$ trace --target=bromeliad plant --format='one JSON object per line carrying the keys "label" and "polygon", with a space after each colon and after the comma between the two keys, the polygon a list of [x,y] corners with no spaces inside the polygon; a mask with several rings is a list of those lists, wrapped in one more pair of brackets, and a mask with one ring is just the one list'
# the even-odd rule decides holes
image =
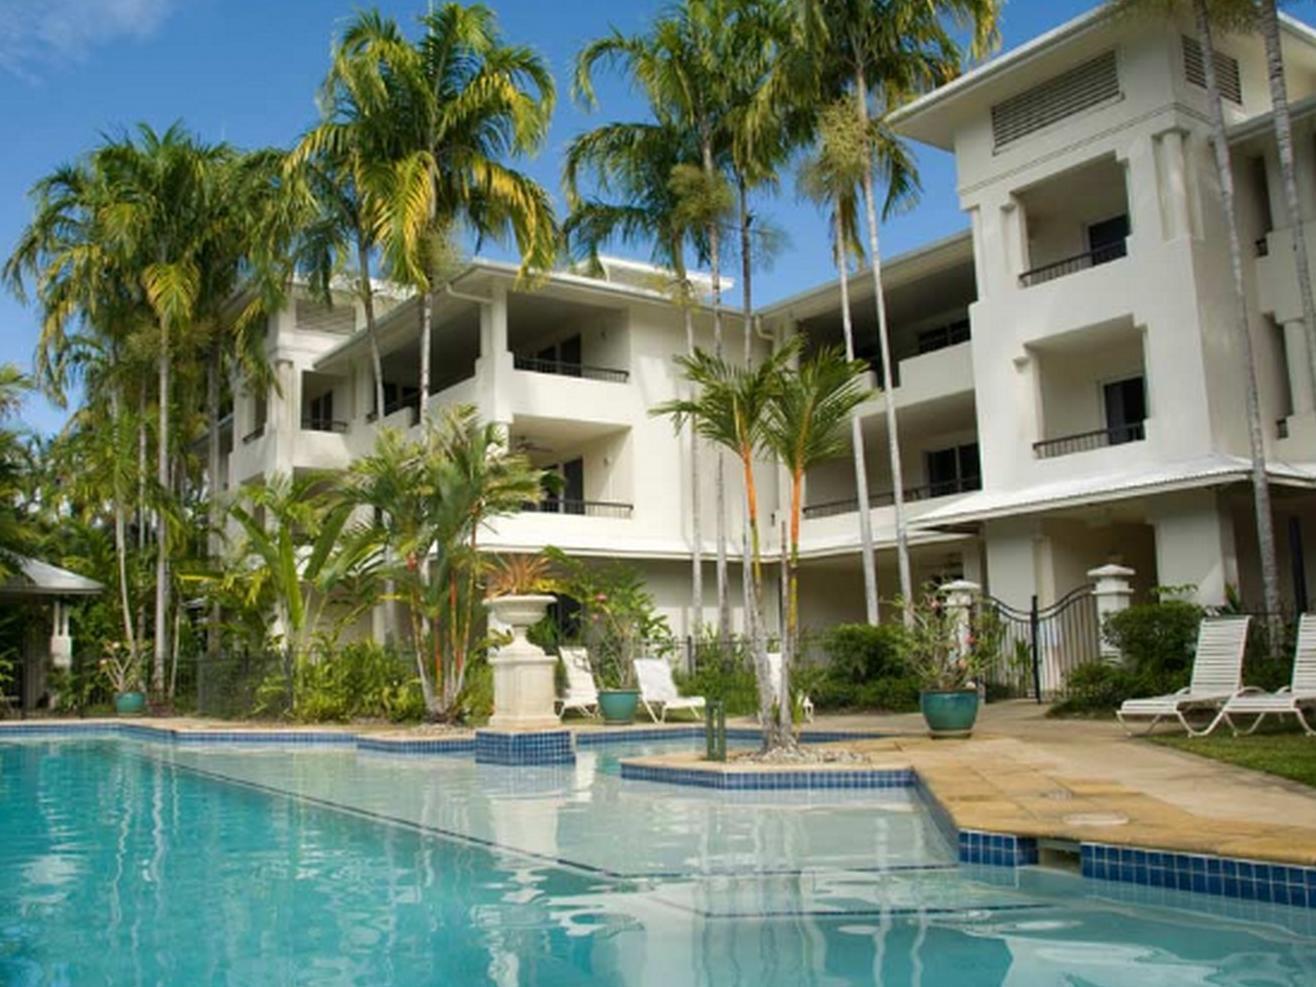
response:
{"label": "bromeliad plant", "polygon": [[543,554],[519,554],[496,557],[485,579],[486,591],[490,597],[512,596],[550,593],[555,590],[556,583],[552,576],[550,560]]}

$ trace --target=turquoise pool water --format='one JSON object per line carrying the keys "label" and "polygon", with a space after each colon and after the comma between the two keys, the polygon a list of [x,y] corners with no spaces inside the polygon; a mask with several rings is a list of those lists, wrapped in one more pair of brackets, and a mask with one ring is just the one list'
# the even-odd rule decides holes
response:
{"label": "turquoise pool water", "polygon": [[536,984],[784,984],[1049,985],[1316,984],[1316,941],[1310,912],[1108,885],[1035,869],[962,868],[911,792],[717,793],[619,780],[615,749],[586,753],[570,768],[499,768],[460,758],[379,756],[343,749],[184,748],[114,739],[0,741],[0,984]]}

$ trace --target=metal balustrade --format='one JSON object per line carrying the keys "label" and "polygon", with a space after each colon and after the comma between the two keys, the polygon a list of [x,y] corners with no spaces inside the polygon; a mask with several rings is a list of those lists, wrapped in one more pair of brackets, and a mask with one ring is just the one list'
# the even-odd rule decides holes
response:
{"label": "metal balustrade", "polygon": [[265,424],[262,423],[241,437],[243,444],[250,444],[263,436],[265,432]]}
{"label": "metal balustrade", "polygon": [[1047,282],[1074,273],[1117,260],[1126,256],[1127,252],[1126,240],[1122,239],[1113,243],[1029,270],[1019,275],[1019,283],[1021,287],[1027,287]]}
{"label": "metal balustrade", "polygon": [[1090,450],[1145,440],[1145,422],[1138,422],[1038,441],[1033,444],[1034,454],[1039,459],[1052,458]]}
{"label": "metal balustrade", "polygon": [[301,429],[309,431],[340,433],[348,432],[349,423],[343,420],[312,417],[304,417],[301,421]]}
{"label": "metal balustrade", "polygon": [[[971,476],[957,479],[907,488],[903,492],[905,502],[928,500],[933,498],[974,491],[981,489],[981,477]],[[824,502],[805,506],[802,513],[807,520],[838,515],[858,511],[859,503],[858,497]],[[890,507],[894,502],[894,491],[881,491],[869,495],[869,508]]]}
{"label": "metal balustrade", "polygon": [[599,367],[588,365],[514,354],[514,369],[532,372],[610,382],[625,383],[629,380],[629,372],[623,369]]}
{"label": "metal balustrade", "polygon": [[628,519],[632,516],[633,504],[618,502],[558,498],[523,504],[521,510],[527,513],[552,513],[607,518]]}

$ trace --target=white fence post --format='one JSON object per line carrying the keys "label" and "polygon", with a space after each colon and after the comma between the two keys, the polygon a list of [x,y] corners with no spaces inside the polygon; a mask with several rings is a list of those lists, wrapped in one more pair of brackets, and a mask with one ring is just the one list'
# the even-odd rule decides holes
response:
{"label": "white fence post", "polygon": [[1093,593],[1097,612],[1100,654],[1102,659],[1110,663],[1119,663],[1123,658],[1119,650],[1105,639],[1103,632],[1107,616],[1127,609],[1131,603],[1133,588],[1130,580],[1136,574],[1133,569],[1116,564],[1108,564],[1088,571],[1087,575],[1093,582]]}

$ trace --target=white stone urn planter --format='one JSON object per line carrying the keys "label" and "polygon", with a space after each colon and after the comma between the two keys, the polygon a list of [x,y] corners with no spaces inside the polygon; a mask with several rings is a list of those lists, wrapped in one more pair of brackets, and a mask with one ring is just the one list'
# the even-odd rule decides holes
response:
{"label": "white stone urn planter", "polygon": [[528,640],[525,632],[544,617],[548,606],[556,601],[553,596],[536,594],[492,597],[485,600],[485,605],[494,620],[511,628],[513,640],[492,652],[489,662],[493,671],[494,697],[493,713],[488,726],[493,729],[535,730],[560,727],[560,718],[554,711],[556,697],[555,678],[556,659]]}

